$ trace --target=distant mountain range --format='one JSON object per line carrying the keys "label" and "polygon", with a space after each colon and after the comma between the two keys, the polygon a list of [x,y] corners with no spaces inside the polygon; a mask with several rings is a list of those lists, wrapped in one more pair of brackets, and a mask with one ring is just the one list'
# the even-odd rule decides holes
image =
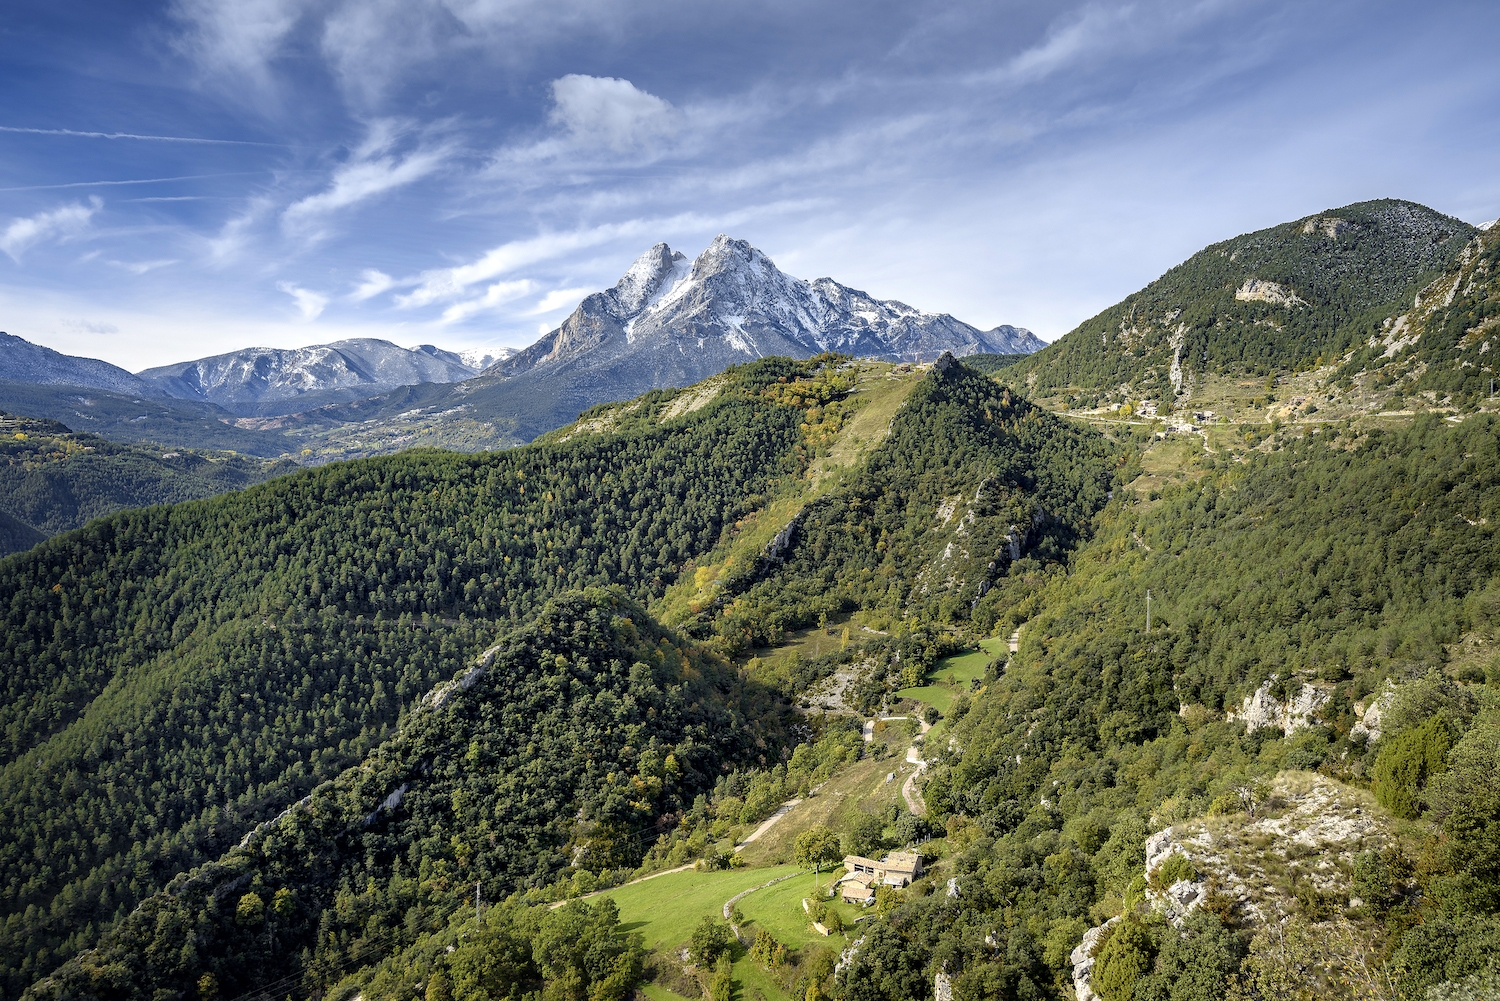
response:
{"label": "distant mountain range", "polygon": [[[459,354],[425,344],[409,350],[384,340],[363,338],[293,349],[256,347],[142,371],[139,376],[160,394],[171,398],[213,402],[237,413],[286,413],[293,402],[296,409],[368,396],[401,386],[423,383],[451,383],[473,377],[480,370]],[[484,354],[473,360],[494,363],[496,357]]]}
{"label": "distant mountain range", "polygon": [[0,331],[0,380],[37,385],[54,385],[105,389],[113,392],[146,396],[159,395],[149,384],[126,370],[97,359],[67,355]]}
{"label": "distant mountain range", "polygon": [[[804,358],[830,351],[896,362],[930,362],[943,353],[1027,355],[1046,345],[1028,330],[1007,325],[983,331],[946,314],[926,312],[893,300],[881,300],[825,277],[811,283],[782,273],[766,255],[746,242],[721,235],[693,261],[661,242],[640,256],[613,288],[588,296],[562,324],[525,350],[453,353],[427,344],[410,349],[377,339],[354,339],[296,349],[252,348],[132,373],[100,361],[75,358],[5,335],[18,349],[0,354],[0,406],[126,441],[248,451],[258,455],[296,454],[313,461],[382,453],[421,444],[467,451],[514,445],[569,422],[585,409],[655,389],[687,386],[733,365],[773,354]],[[79,395],[78,387],[116,394],[101,401],[98,393]]]}
{"label": "distant mountain range", "polygon": [[611,289],[588,296],[557,329],[471,380],[449,385],[410,386],[379,397],[325,410],[307,419],[378,423],[414,415],[450,414],[453,420],[513,419],[513,433],[525,441],[571,421],[581,412],[601,403],[626,399],[654,389],[686,386],[737,364],[776,354],[802,359],[827,351],[897,362],[930,362],[946,351],[962,358],[978,354],[1026,354],[1046,345],[1028,330],[1007,325],[984,331],[944,314],[925,312],[896,301],[880,300],[827,278],[809,282],[782,273],[767,255],[743,241],[720,235],[693,262],[661,242],[642,254]]}

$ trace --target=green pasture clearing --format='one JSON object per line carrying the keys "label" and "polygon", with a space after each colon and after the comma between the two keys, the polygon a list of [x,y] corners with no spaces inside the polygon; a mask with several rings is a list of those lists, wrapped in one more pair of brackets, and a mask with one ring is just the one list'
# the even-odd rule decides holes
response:
{"label": "green pasture clearing", "polygon": [[[1008,658],[1008,638],[992,637],[979,641],[980,649],[967,651],[940,660],[926,676],[926,684],[918,687],[897,690],[897,697],[916,701],[932,706],[946,717],[957,695],[969,691],[973,681],[983,679],[986,668],[991,660]],[[931,741],[945,726],[941,720],[927,736],[926,740]]]}
{"label": "green pasture clearing", "polygon": [[692,870],[667,874],[632,885],[620,887],[603,894],[614,899],[620,910],[620,920],[625,931],[641,932],[646,947],[672,949],[684,945],[703,915],[722,916],[722,905],[734,895],[780,876],[800,871],[794,865],[757,869],[735,869],[712,872]]}
{"label": "green pasture clearing", "polygon": [[898,690],[896,696],[932,705],[945,715],[959,693],[969,691],[972,681],[983,679],[987,665],[993,660],[1007,656],[1008,647],[1006,639],[996,637],[980,641],[980,649],[953,655],[939,661],[925,677],[926,685]]}
{"label": "green pasture clearing", "polygon": [[802,874],[750,895],[739,902],[738,906],[747,920],[741,931],[751,937],[762,927],[789,949],[799,949],[810,943],[826,944],[835,949],[842,949],[848,937],[837,935],[824,937],[812,928],[811,920],[801,905],[804,899],[823,898],[840,916],[846,929],[851,928],[857,918],[873,912],[864,908],[834,900],[827,902],[826,893],[833,880],[844,873],[841,866],[825,872],[818,877],[818,886],[815,890],[812,873]]}
{"label": "green pasture clearing", "polygon": [[[707,872],[692,870],[669,874],[607,892],[619,907],[622,929],[640,933],[646,947],[672,954],[687,944],[694,929],[704,916],[722,917],[724,904],[733,896],[782,876],[791,877],[764,890],[756,890],[737,904],[748,920],[742,930],[748,937],[763,926],[790,948],[798,948],[810,942],[842,949],[849,939],[836,935],[825,938],[812,930],[810,918],[801,910],[801,899],[813,893],[813,875],[791,866]],[[732,975],[740,988],[737,995],[742,1000],[790,1001],[790,996],[774,975],[750,958],[746,949],[736,948]],[[681,996],[657,984],[642,984],[637,990],[652,1001],[680,1001]],[[852,924],[860,909],[848,905],[834,904],[843,919]],[[840,870],[835,869],[818,877],[824,889]]]}

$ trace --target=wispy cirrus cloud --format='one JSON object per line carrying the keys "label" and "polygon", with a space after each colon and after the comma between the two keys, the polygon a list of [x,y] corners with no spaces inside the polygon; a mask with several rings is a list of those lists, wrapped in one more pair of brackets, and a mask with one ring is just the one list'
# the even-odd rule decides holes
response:
{"label": "wispy cirrus cloud", "polygon": [[492,310],[530,294],[536,289],[536,283],[528,278],[513,281],[499,282],[490,285],[482,296],[456,303],[446,309],[442,315],[442,322],[449,324],[459,322],[485,311]]}
{"label": "wispy cirrus cloud", "polygon": [[418,181],[437,171],[453,153],[454,147],[447,143],[424,145],[405,153],[396,152],[404,131],[399,123],[387,120],[372,123],[367,139],[354,152],[349,161],[334,170],[328,185],[324,190],[294,202],[283,211],[281,217],[284,230],[300,236],[316,232],[322,219],[335,212]]}
{"label": "wispy cirrus cloud", "polygon": [[243,210],[223,223],[216,235],[205,240],[211,260],[218,262],[225,262],[235,259],[250,242],[254,229],[274,207],[274,200],[265,194],[250,198]]}
{"label": "wispy cirrus cloud", "polygon": [[367,268],[360,273],[361,280],[354,292],[350,294],[350,298],[357,302],[363,302],[393,288],[397,283],[393,277],[377,269]]}
{"label": "wispy cirrus cloud", "polygon": [[804,211],[817,203],[804,199],[790,199],[745,208],[712,216],[689,212],[661,217],[642,217],[589,227],[544,233],[527,239],[511,241],[491,249],[472,262],[445,268],[428,270],[399,284],[413,287],[410,293],[396,297],[396,305],[407,309],[466,298],[472,287],[526,267],[624,240],[659,239],[679,234],[731,229],[753,219],[760,219]]}
{"label": "wispy cirrus cloud", "polygon": [[91,219],[104,206],[101,199],[93,196],[87,204],[75,203],[26,217],[13,219],[0,236],[0,249],[19,263],[21,255],[27,248],[46,240],[66,240],[77,236],[88,229]]}
{"label": "wispy cirrus cloud", "polygon": [[587,295],[593,290],[586,288],[562,288],[549,291],[537,304],[527,311],[527,315],[539,316],[555,312],[566,307],[570,309],[578,304]]}
{"label": "wispy cirrus cloud", "polygon": [[132,261],[108,260],[109,264],[134,275],[143,275],[151,271],[179,263],[178,259],[158,259],[160,260]]}
{"label": "wispy cirrus cloud", "polygon": [[311,5],[304,0],[175,0],[171,12],[186,29],[174,39],[177,48],[195,62],[204,76],[242,87],[248,82],[262,96],[272,90],[271,62]]}

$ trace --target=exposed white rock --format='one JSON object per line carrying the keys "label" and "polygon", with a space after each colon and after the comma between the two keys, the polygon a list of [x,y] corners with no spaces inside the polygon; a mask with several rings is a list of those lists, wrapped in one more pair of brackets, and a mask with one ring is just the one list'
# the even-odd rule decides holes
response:
{"label": "exposed white rock", "polygon": [[1303,684],[1296,695],[1283,704],[1270,693],[1277,676],[1273,676],[1250,695],[1245,696],[1240,710],[1227,712],[1226,719],[1244,721],[1248,732],[1267,727],[1276,727],[1290,734],[1314,724],[1317,712],[1330,700],[1330,689],[1308,683]]}
{"label": "exposed white rock", "polygon": [[1298,305],[1307,305],[1306,301],[1299,297],[1289,288],[1277,283],[1249,277],[1235,293],[1236,301],[1263,301],[1276,305],[1290,307]]}
{"label": "exposed white rock", "polygon": [[[1236,904],[1241,919],[1253,925],[1284,918],[1298,908],[1285,888],[1300,884],[1337,899],[1348,899],[1354,860],[1359,853],[1387,845],[1391,837],[1385,814],[1374,806],[1371,795],[1319,775],[1302,772],[1283,772],[1258,792],[1256,812],[1209,816],[1176,824],[1149,837],[1145,843],[1148,904],[1175,924],[1206,902],[1210,887]],[[1090,984],[1094,954],[1107,930],[1122,918],[1115,917],[1105,924],[1088,930],[1070,955],[1077,1001],[1099,1001]],[[1175,853],[1191,859],[1199,879],[1177,881],[1161,890],[1160,879],[1151,879]]]}
{"label": "exposed white rock", "polygon": [[1331,239],[1335,239],[1343,232],[1352,227],[1351,223],[1346,220],[1329,216],[1317,216],[1308,219],[1304,223],[1302,231],[1304,235],[1311,235],[1318,232]]}
{"label": "exposed white rock", "polygon": [[1362,738],[1367,744],[1380,740],[1383,714],[1389,711],[1393,703],[1396,692],[1395,684],[1388,680],[1385,687],[1380,694],[1369,700],[1355,705],[1354,710],[1358,720],[1351,729],[1350,734],[1351,739],[1358,740]]}
{"label": "exposed white rock", "polygon": [[1076,997],[1077,1001],[1099,1001],[1099,997],[1091,988],[1091,975],[1095,960],[1094,954],[1107,931],[1122,920],[1117,916],[1110,919],[1102,925],[1091,928],[1084,933],[1081,943],[1070,953],[1070,961],[1073,967],[1073,977]]}

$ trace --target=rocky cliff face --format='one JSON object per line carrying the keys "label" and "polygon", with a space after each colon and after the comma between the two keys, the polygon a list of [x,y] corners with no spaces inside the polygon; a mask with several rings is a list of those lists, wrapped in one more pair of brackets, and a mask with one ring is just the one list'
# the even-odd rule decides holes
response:
{"label": "rocky cliff face", "polygon": [[[1264,788],[1242,788],[1241,810],[1180,822],[1153,834],[1145,844],[1143,911],[1154,911],[1175,926],[1217,894],[1216,906],[1232,910],[1241,926],[1252,928],[1279,923],[1300,908],[1299,900],[1312,894],[1355,907],[1360,901],[1350,899],[1355,858],[1362,852],[1382,849],[1393,842],[1388,816],[1375,805],[1372,795],[1311,772],[1283,772]],[[1090,983],[1097,952],[1112,927],[1121,920],[1118,916],[1087,931],[1071,955],[1077,1001],[1099,1001]],[[1346,933],[1353,927],[1338,915],[1317,926]],[[1174,855],[1188,863],[1166,868]],[[1356,937],[1370,935],[1370,929],[1354,929]]]}

